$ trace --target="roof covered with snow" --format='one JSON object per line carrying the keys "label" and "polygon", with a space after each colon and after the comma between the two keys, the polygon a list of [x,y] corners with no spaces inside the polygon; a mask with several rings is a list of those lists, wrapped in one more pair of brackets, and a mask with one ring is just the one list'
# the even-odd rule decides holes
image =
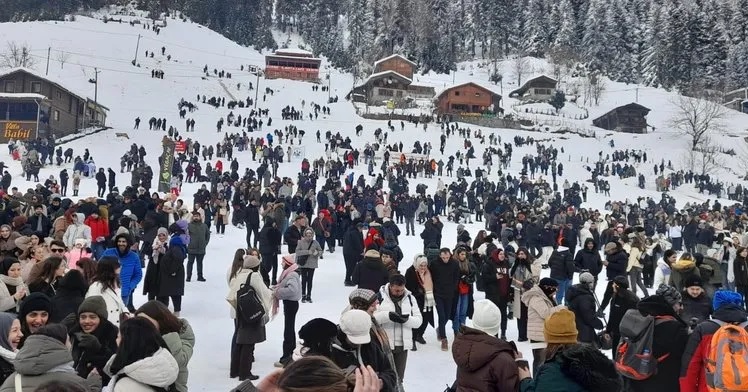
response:
{"label": "roof covered with snow", "polygon": [[394,54],[378,60],[374,62],[375,69],[377,65],[388,60],[395,58],[399,58],[411,64],[415,67],[417,64],[402,55],[398,54]]}
{"label": "roof covered with snow", "polygon": [[0,98],[13,99],[32,99],[45,100],[48,98],[47,97],[41,94],[31,93],[0,93]]}
{"label": "roof covered with snow", "polygon": [[314,54],[312,52],[298,48],[284,48],[275,50],[274,55],[286,56],[301,57],[314,57]]}
{"label": "roof covered with snow", "polygon": [[409,85],[412,83],[412,80],[397,72],[392,70],[384,71],[372,74],[360,84],[355,87],[361,87],[366,85],[373,81],[389,76],[394,78],[399,79]]}
{"label": "roof covered with snow", "polygon": [[44,76],[34,70],[30,68],[20,67],[16,67],[0,71],[0,78],[19,72],[24,72],[35,77],[39,79],[45,80],[55,85],[59,88],[79,97],[82,101],[88,98],[86,94],[83,94],[69,87],[69,83],[65,83],[62,79],[53,78],[48,75]]}
{"label": "roof covered with snow", "polygon": [[495,86],[485,83],[473,81],[469,81],[471,82],[467,82],[450,86],[445,87],[438,91],[437,90],[436,97],[438,98],[446,92],[453,89],[464,86],[469,85],[473,85],[489,92],[500,97],[502,95],[497,91]]}
{"label": "roof covered with snow", "polygon": [[556,85],[558,81],[545,75],[541,75],[528,80],[518,89],[513,91],[508,95],[511,97],[520,97],[531,87],[536,84],[540,82],[544,82],[555,85]]}

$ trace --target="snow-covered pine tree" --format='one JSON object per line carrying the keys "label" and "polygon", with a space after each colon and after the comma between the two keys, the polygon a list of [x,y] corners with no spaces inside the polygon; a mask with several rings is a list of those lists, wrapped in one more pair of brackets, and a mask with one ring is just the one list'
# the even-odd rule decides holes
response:
{"label": "snow-covered pine tree", "polygon": [[585,24],[585,32],[582,43],[582,47],[584,51],[584,59],[588,71],[603,71],[610,62],[607,38],[608,29],[606,25],[607,21],[607,0],[590,0],[589,7]]}
{"label": "snow-covered pine tree", "polygon": [[374,43],[374,27],[375,21],[371,2],[368,0],[349,0],[347,17],[349,37],[348,44],[348,51],[350,58],[354,59],[354,66],[353,70],[354,78],[356,78],[367,75],[372,63],[372,50]]}
{"label": "snow-covered pine tree", "polygon": [[745,41],[733,46],[729,52],[726,64],[726,76],[727,90],[731,90],[746,87],[748,87],[748,42]]}

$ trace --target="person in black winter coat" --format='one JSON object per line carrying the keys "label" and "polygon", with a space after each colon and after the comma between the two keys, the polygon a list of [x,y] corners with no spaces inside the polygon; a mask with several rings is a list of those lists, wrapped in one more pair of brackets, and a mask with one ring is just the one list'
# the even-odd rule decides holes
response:
{"label": "person in black winter coat", "polygon": [[485,296],[498,307],[501,313],[501,337],[505,340],[508,318],[508,304],[512,301],[514,292],[511,285],[512,281],[512,277],[510,273],[510,264],[506,257],[506,253],[501,249],[495,249],[489,256],[489,260],[482,265],[479,279],[483,279],[483,286],[485,290]]}
{"label": "person in black winter coat", "polygon": [[71,270],[59,279],[55,295],[52,299],[52,311],[49,317],[49,323],[59,323],[66,317],[71,314],[77,314],[78,309],[83,301],[88,289],[88,285],[82,273],[77,270]]}
{"label": "person in black winter coat", "polygon": [[596,288],[599,274],[602,270],[602,261],[595,242],[593,239],[589,238],[584,242],[584,247],[577,252],[574,259],[575,267],[581,272],[588,272],[594,276],[595,280],[593,290]]}
{"label": "person in black winter coat", "polygon": [[629,285],[628,278],[624,275],[616,277],[612,282],[613,296],[610,303],[611,307],[607,325],[605,331],[611,337],[612,343],[612,349],[613,358],[615,359],[618,344],[620,340],[620,323],[625,313],[631,309],[636,309],[639,299],[636,295],[628,289]]}
{"label": "person in black winter coat", "polygon": [[424,252],[427,245],[431,243],[436,243],[437,247],[441,247],[443,223],[440,221],[438,216],[433,216],[431,219],[426,221],[424,225],[424,229],[420,235],[423,240]]}
{"label": "person in black winter coat", "polygon": [[[351,328],[346,325],[346,314],[344,314],[339,327],[336,339],[332,345],[331,360],[342,369],[353,367],[357,368],[362,364],[369,366],[376,372],[383,384],[380,390],[383,392],[397,392],[398,386],[397,374],[383,350],[375,343],[371,341],[371,337],[369,335],[369,342],[362,344],[353,344],[342,330]],[[365,339],[363,332],[368,335],[369,331],[363,330],[362,336],[355,336],[359,339]],[[364,312],[359,310],[352,310],[351,312]]]}
{"label": "person in black winter coat", "polygon": [[604,326],[602,322],[596,315],[596,301],[593,293],[594,277],[588,272],[580,274],[580,283],[573,285],[567,290],[566,297],[569,310],[573,311],[575,315],[576,325],[578,332],[577,342],[593,344],[596,342],[596,330],[601,330]]}
{"label": "person in black winter coat", "polygon": [[556,295],[556,303],[562,304],[564,299],[565,294],[573,279],[574,273],[576,270],[573,258],[568,247],[565,244],[558,247],[551,255],[548,262],[550,269],[550,277],[558,282],[559,286]]}
{"label": "person in black winter coat", "polygon": [[608,282],[599,311],[601,312],[606,308],[613,296],[613,290],[612,285],[615,278],[620,275],[627,275],[626,271],[628,263],[628,256],[621,246],[619,242],[609,242],[605,245],[604,252],[606,256],[602,263],[606,266],[606,274]]}
{"label": "person in black winter coat", "polygon": [[653,358],[665,358],[658,363],[657,374],[645,380],[629,380],[629,387],[628,391],[635,392],[668,391],[678,391],[681,361],[688,338],[688,326],[680,318],[675,310],[679,305],[676,296],[656,294],[641,300],[637,306],[638,310],[644,315],[650,315],[656,317],[660,317],[663,321],[654,326],[652,353]]}
{"label": "person in black winter coat", "polygon": [[[251,199],[249,203],[245,209],[245,214],[244,218],[247,232],[246,237],[247,246],[256,248],[258,245],[258,238],[260,226],[259,215],[259,211],[256,199]],[[252,241],[252,235],[254,235],[254,241]]]}
{"label": "person in black winter coat", "polygon": [[385,242],[380,250],[382,253],[389,252],[392,256],[394,260],[396,269],[400,270],[399,269],[399,263],[403,258],[404,256],[402,251],[398,244],[397,239],[390,233],[385,233]]}
{"label": "person in black winter coat", "polygon": [[447,322],[453,318],[454,309],[453,308],[454,300],[457,292],[460,275],[459,265],[457,261],[452,258],[451,251],[447,248],[442,248],[437,259],[429,262],[429,270],[432,277],[435,306],[438,315],[437,336],[443,345],[441,347],[443,351],[448,351],[448,343],[445,328]]}
{"label": "person in black winter coat", "polygon": [[295,253],[296,247],[299,241],[302,237],[306,220],[306,217],[303,215],[297,215],[293,223],[288,227],[283,235],[283,239],[286,243],[288,248],[288,253],[291,254]]}
{"label": "person in black winter coat", "polygon": [[694,326],[709,318],[712,313],[712,300],[707,294],[703,287],[703,283],[700,277],[695,275],[691,275],[684,280],[684,287],[682,295],[683,310],[681,313],[681,318],[690,325]]}
{"label": "person in black winter coat", "polygon": [[344,284],[349,287],[354,285],[352,281],[352,276],[355,266],[361,259],[364,253],[364,241],[362,233],[363,228],[363,224],[357,223],[349,226],[343,237],[343,251],[345,266],[345,277]]}
{"label": "person in black winter coat", "polygon": [[100,168],[96,174],[95,179],[96,177],[98,191],[97,192],[98,197],[103,197],[106,192],[106,190],[107,176],[103,168]]}
{"label": "person in black winter coat", "polygon": [[359,289],[368,289],[376,293],[383,285],[387,284],[389,277],[389,272],[381,260],[380,253],[375,250],[368,250],[365,254],[363,260],[356,264],[352,276],[352,282],[357,285]]}
{"label": "person in black winter coat", "polygon": [[275,220],[270,217],[264,217],[264,225],[258,236],[259,238],[259,249],[261,256],[262,263],[260,271],[266,285],[271,285],[270,274],[272,269],[272,284],[276,285],[278,264],[277,256],[281,245],[281,234],[277,227]]}

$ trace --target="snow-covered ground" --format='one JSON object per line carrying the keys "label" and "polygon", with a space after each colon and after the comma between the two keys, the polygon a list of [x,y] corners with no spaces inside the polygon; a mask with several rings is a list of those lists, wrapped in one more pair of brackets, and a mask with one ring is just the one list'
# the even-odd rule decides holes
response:
{"label": "snow-covered ground", "polygon": [[[149,131],[146,122],[152,116],[166,119],[182,131],[184,122],[178,118],[177,103],[181,98],[195,102],[197,95],[244,98],[255,96],[255,91],[248,91],[248,82],[256,83],[256,77],[245,72],[248,65],[263,66],[262,54],[240,46],[199,25],[170,19],[159,35],[142,27],[78,17],[75,22],[44,22],[0,24],[1,40],[25,42],[32,46],[37,72],[44,72],[47,48],[52,47],[49,76],[74,90],[92,96],[94,86],[87,81],[99,70],[99,101],[111,109],[107,122],[113,129],[68,143],[78,155],[88,148],[99,167],[119,168],[119,159],[132,143],[144,145],[148,152],[146,159],[155,171],[163,132]],[[207,283],[193,282],[187,284],[182,315],[192,323],[197,339],[194,355],[190,363],[190,389],[196,391],[225,391],[238,383],[228,378],[229,352],[232,325],[225,297],[227,290],[225,277],[235,249],[245,246],[245,231],[229,226],[224,237],[213,236],[205,262]],[[565,151],[558,156],[565,166],[563,179],[582,182],[589,178],[586,166],[594,164],[599,152],[612,153],[607,141],[614,140],[617,149],[646,150],[650,162],[638,167],[650,176],[646,190],[637,189],[635,177],[622,181],[611,179],[611,195],[618,200],[649,196],[659,200],[652,176],[652,162],[669,161],[679,168],[687,141],[667,127],[675,94],[639,86],[639,103],[653,109],[648,121],[657,127],[657,132],[644,135],[617,134],[601,131],[596,138],[583,138],[576,135],[548,135],[521,131],[492,129],[506,143],[516,135],[553,139],[551,144]],[[354,107],[343,98],[354,84],[351,75],[327,68],[330,73],[331,96],[339,96],[339,103],[330,105],[332,114],[313,121],[297,121],[292,124],[308,132],[303,142],[307,158],[324,156],[324,145],[315,143],[313,134],[318,130],[338,132],[353,139],[356,146],[373,141],[373,129],[386,127],[386,122],[365,120],[356,116]],[[346,303],[350,289],[343,286],[343,255],[339,252],[322,259],[315,279],[313,304],[302,304],[297,319],[297,328],[315,316],[337,321]],[[434,330],[429,328],[426,337],[428,343],[409,355],[404,387],[410,391],[438,391],[454,381],[455,369],[451,354],[439,351]],[[326,105],[328,92],[313,92],[310,83],[260,79],[259,108],[269,108],[273,128],[282,128],[291,123],[280,119],[280,110],[287,105],[308,109],[311,102]],[[195,139],[204,145],[217,143],[225,133],[216,133],[215,122],[230,111],[198,103],[199,110],[186,116],[196,120],[196,132],[182,135]],[[257,346],[254,372],[260,375],[268,374],[281,353],[283,323],[280,316],[268,325],[268,341]],[[455,75],[417,75],[415,81],[440,87],[472,80],[486,81],[490,66],[479,67],[479,60],[463,64]],[[599,107],[590,107],[590,118],[579,126],[590,127],[592,118],[618,105],[635,101],[635,87],[609,83]],[[404,132],[398,129],[389,135],[389,143],[402,141],[407,150],[416,141],[429,141],[438,148],[439,129],[432,124],[427,130],[408,124]],[[726,124],[736,137],[721,136],[718,141],[725,145],[743,143],[745,115],[732,113]],[[401,246],[406,256],[400,267],[403,272],[422,248],[420,238],[401,237]],[[681,205],[689,201],[705,201],[711,197],[683,187],[672,193]],[[534,147],[515,148],[510,173],[515,174],[521,167],[521,156],[534,153]],[[232,79],[204,78],[202,68],[206,66],[233,73]],[[504,97],[516,87],[508,63],[500,63],[504,70]],[[13,185],[23,189],[32,186],[20,177],[20,164],[13,162],[8,170],[14,175]],[[456,236],[454,223],[445,223],[443,246],[454,246]],[[281,164],[279,175],[295,177],[299,171],[300,161]],[[606,199],[590,190],[588,202],[582,206],[602,210]],[[463,141],[454,136],[448,140],[444,158],[462,149]],[[529,66],[533,74],[548,73],[549,66],[542,60],[533,60]],[[89,179],[82,182],[81,195],[95,194],[95,182]],[[189,203],[199,184],[184,184],[183,198]],[[250,153],[235,153],[242,168],[253,165]],[[61,167],[43,167],[39,177],[57,176]],[[429,185],[430,192],[437,187],[435,179],[411,181],[411,192],[419,181]],[[138,57],[139,67],[132,67],[138,35],[142,35]],[[129,175],[118,173],[117,184],[122,187],[129,183]],[[151,69],[164,70],[164,80],[150,78]],[[738,180],[729,170],[717,175],[728,182]],[[516,322],[510,321],[509,339],[517,339]],[[519,343],[525,357],[531,357],[529,343]],[[354,128],[361,123],[365,130],[360,138],[354,137]],[[477,224],[466,225],[473,236],[482,228]],[[56,56],[59,51],[67,53],[67,61],[62,65]],[[132,130],[135,117],[143,119],[139,130]],[[5,148],[0,150],[0,160],[10,161]],[[474,141],[478,157],[486,146]],[[275,90],[275,94],[263,97],[266,86]],[[114,137],[119,132],[129,133],[129,139]],[[153,58],[144,58],[145,50],[156,52]],[[239,128],[224,127],[223,132],[239,132]],[[245,115],[249,109],[235,109],[233,113]],[[356,176],[366,172],[364,167],[354,169]],[[727,160],[730,167],[739,167],[735,160]],[[144,302],[145,298],[138,296],[135,304]],[[507,98],[504,104],[508,108],[513,102]]]}

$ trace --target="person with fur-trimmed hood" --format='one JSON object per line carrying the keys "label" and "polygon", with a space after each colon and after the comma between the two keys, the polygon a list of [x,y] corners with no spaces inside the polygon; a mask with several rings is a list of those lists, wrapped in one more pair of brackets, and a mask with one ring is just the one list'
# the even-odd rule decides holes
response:
{"label": "person with fur-trimmed hood", "polygon": [[544,323],[544,334],[547,345],[545,353],[545,363],[532,378],[528,368],[519,367],[520,392],[529,392],[561,391],[568,392],[608,392],[621,391],[623,383],[612,361],[592,345],[577,343],[577,333],[574,313],[565,309],[561,309],[550,315]]}
{"label": "person with fur-trimmed hood", "polygon": [[696,326],[690,336],[681,360],[679,385],[681,392],[707,392],[705,368],[705,360],[710,348],[713,335],[723,324],[739,324],[746,321],[748,317],[743,307],[743,301],[740,294],[725,290],[720,290],[715,293],[712,305],[714,309],[713,319],[703,321]]}

